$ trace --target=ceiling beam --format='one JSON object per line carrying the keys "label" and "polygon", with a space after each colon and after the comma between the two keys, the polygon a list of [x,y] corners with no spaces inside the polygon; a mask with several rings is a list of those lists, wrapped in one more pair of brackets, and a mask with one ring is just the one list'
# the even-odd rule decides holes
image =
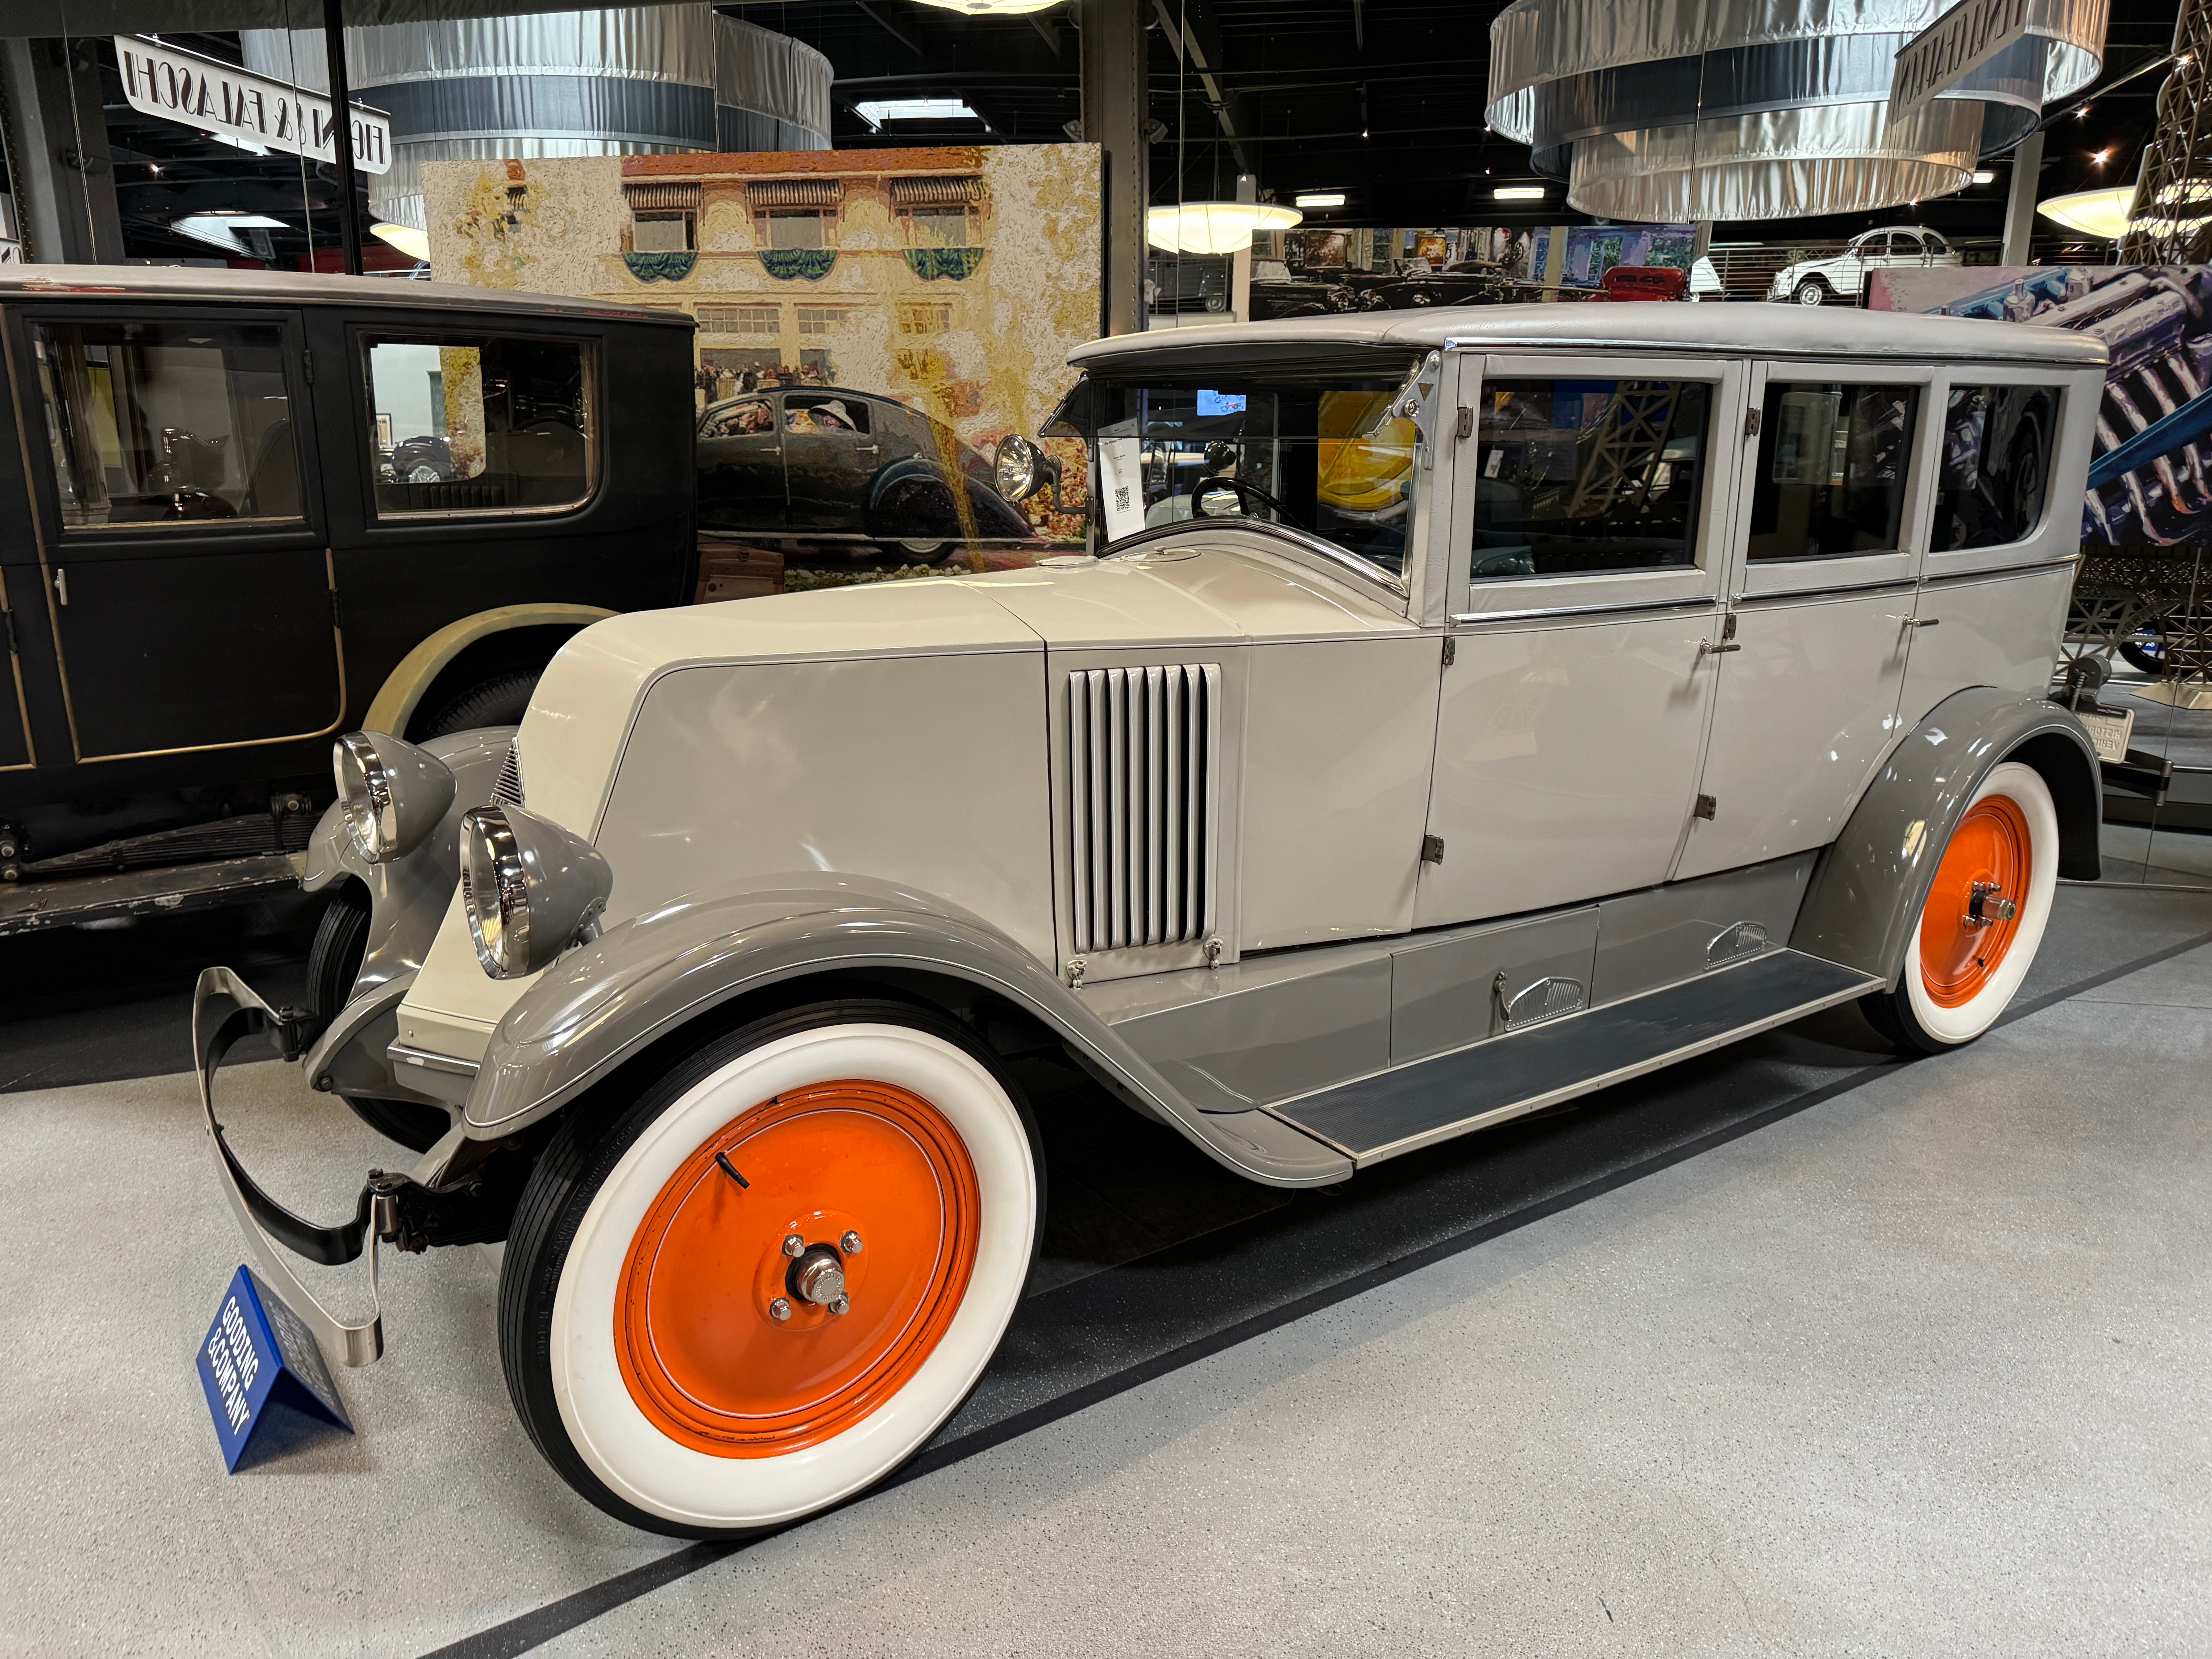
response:
{"label": "ceiling beam", "polygon": [[1166,0],[1152,0],[1164,33],[1177,59],[1195,71],[1228,143],[1240,174],[1255,171],[1244,147],[1244,138],[1257,130],[1240,94],[1224,86],[1214,73],[1224,61],[1218,21],[1204,0],[1178,0],[1177,11],[1171,13]]}

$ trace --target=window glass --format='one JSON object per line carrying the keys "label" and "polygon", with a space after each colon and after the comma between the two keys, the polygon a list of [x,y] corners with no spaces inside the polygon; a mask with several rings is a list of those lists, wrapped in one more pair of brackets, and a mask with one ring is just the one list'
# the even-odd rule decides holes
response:
{"label": "window glass", "polygon": [[774,432],[775,415],[766,399],[748,398],[710,410],[703,420],[700,436],[709,438],[738,436]]}
{"label": "window glass", "polygon": [[1769,381],[1763,410],[1748,549],[1751,560],[1814,558],[1898,549],[1918,394],[1917,386]]}
{"label": "window glass", "polygon": [[1395,574],[1403,571],[1406,538],[1419,483],[1414,420],[1401,410],[1412,392],[1406,368],[1393,362],[1391,372],[1370,379],[1335,371],[1270,380],[1207,377],[1203,384],[1098,386],[1089,401],[1109,540],[1193,517],[1193,489],[1206,478],[1232,480],[1247,487],[1242,493],[1227,484],[1204,492],[1202,512],[1208,517],[1246,516],[1281,521],[1335,543]]}
{"label": "window glass", "polygon": [[639,211],[634,217],[632,247],[637,252],[690,251],[693,240],[693,216],[689,211]]}
{"label": "window glass", "polygon": [[595,441],[588,347],[575,342],[478,337],[378,340],[368,345],[368,382],[375,439],[375,496],[380,514],[542,509],[579,504],[590,491]]}
{"label": "window glass", "polygon": [[774,249],[819,249],[826,246],[823,212],[810,209],[771,210],[767,215],[769,246]]}
{"label": "window glass", "polygon": [[46,434],[65,529],[238,519],[297,519],[301,512],[300,471],[283,370],[282,329],[275,324],[117,323],[34,324],[32,333],[45,412]]}
{"label": "window glass", "polygon": [[2045,386],[1953,386],[1946,409],[1942,462],[1929,548],[1938,551],[2002,545],[2027,538],[2039,523],[2045,501],[2057,422],[2058,389]]}
{"label": "window glass", "polygon": [[866,404],[857,397],[791,394],[785,400],[786,429],[793,433],[839,434],[865,434],[869,429],[869,412]]}
{"label": "window glass", "polygon": [[1703,381],[1544,379],[1486,380],[1481,388],[1477,434],[1475,505],[1468,573],[1474,580],[1623,572],[1692,566],[1711,391]]}
{"label": "window glass", "polygon": [[965,206],[926,207],[914,209],[909,215],[913,242],[915,246],[960,247],[969,245],[969,211]]}

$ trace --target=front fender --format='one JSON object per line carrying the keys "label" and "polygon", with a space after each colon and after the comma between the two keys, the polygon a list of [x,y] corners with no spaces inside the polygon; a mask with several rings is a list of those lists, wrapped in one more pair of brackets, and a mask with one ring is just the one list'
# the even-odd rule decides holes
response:
{"label": "front fender", "polygon": [[890,969],[961,981],[1006,998],[1054,1031],[1108,1086],[1176,1128],[1216,1161],[1254,1180],[1281,1187],[1330,1184],[1352,1173],[1351,1160],[1262,1112],[1210,1116],[1198,1110],[1061,983],[1004,934],[957,907],[880,883],[816,877],[813,884],[690,896],[616,926],[545,971],[499,1022],[465,1107],[464,1127],[473,1138],[501,1138],[546,1116],[653,1042],[731,999],[804,976]]}
{"label": "front fender", "polygon": [[1973,688],[1946,698],[1892,753],[1838,837],[1821,855],[1792,933],[1791,947],[1897,983],[1912,931],[1950,836],[1979,785],[1999,763],[2015,758],[2035,767],[2051,788],[2061,826],[2060,876],[2093,881],[2099,875],[2101,776],[2092,739],[2075,715],[2048,700],[1990,688]]}
{"label": "front fender", "polygon": [[427,1099],[394,1078],[386,1049],[396,1034],[396,1011],[442,923],[459,879],[459,829],[462,814],[489,801],[516,728],[500,726],[431,738],[421,745],[453,771],[456,785],[453,800],[434,831],[413,852],[384,864],[371,864],[362,858],[345,830],[342,806],[332,805],[311,836],[302,887],[315,893],[348,878],[361,882],[371,899],[371,919],[363,960],[344,1006],[305,1057],[305,1074],[312,1079],[327,1077],[342,1093]]}

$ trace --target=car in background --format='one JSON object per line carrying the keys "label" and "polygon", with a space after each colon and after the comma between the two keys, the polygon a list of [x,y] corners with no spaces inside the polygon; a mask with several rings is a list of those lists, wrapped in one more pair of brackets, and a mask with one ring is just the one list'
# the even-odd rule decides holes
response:
{"label": "car in background", "polygon": [[1148,313],[1156,315],[1201,312],[1221,317],[1230,309],[1232,275],[1231,259],[1225,256],[1182,254],[1166,257],[1154,257],[1148,260],[1144,295]]}
{"label": "car in background", "polygon": [[712,404],[698,417],[696,441],[700,530],[781,543],[839,544],[855,554],[881,550],[932,562],[961,545],[1042,545],[1029,517],[995,490],[993,465],[947,425],[887,397],[834,386],[763,389]]}
{"label": "car in background", "polygon": [[1725,285],[1710,256],[1699,256],[1692,264],[1690,273],[1688,297],[1692,302],[1723,301],[1727,299]]}
{"label": "car in background", "polygon": [[1867,275],[1877,270],[1961,265],[1964,258],[1937,233],[1922,227],[1893,226],[1872,229],[1851,240],[1839,254],[1797,261],[1781,268],[1772,279],[1766,298],[1809,306],[1863,302]]}

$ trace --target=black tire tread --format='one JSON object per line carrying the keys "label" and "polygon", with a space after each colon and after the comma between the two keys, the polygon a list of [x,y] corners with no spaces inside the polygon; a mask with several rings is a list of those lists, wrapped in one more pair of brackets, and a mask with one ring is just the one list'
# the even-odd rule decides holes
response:
{"label": "black tire tread", "polygon": [[435,711],[410,721],[410,740],[417,741],[490,726],[519,725],[542,672],[525,669],[506,672],[470,687],[442,703]]}

